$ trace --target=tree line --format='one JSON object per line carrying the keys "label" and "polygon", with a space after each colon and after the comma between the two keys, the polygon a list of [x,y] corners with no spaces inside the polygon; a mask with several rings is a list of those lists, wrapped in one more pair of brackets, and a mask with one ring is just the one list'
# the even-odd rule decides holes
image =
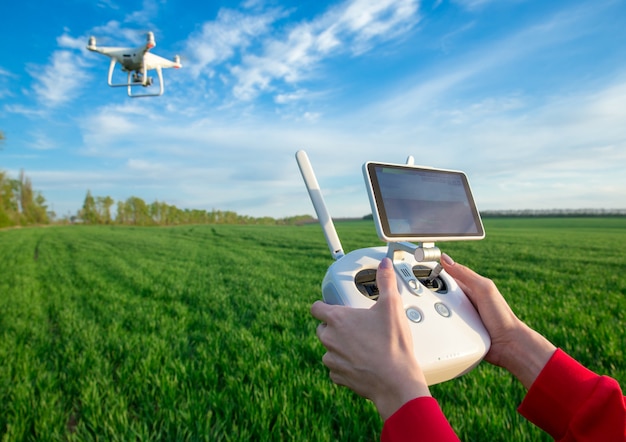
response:
{"label": "tree line", "polygon": [[5,172],[0,170],[0,228],[8,227],[51,224],[51,222],[113,225],[162,226],[193,224],[263,224],[267,225],[296,224],[303,224],[316,221],[311,215],[304,215],[275,219],[271,217],[255,217],[240,215],[233,211],[186,209],[181,209],[173,205],[158,201],[147,203],[141,198],[132,196],[125,200],[116,202],[109,196],[94,196],[88,190],[81,209],[74,215],[61,220],[55,220],[56,215],[50,211],[42,194],[34,190],[30,179],[22,169],[17,179],[13,179]]}
{"label": "tree line", "polygon": [[[197,209],[181,209],[175,206],[158,200],[148,204],[140,197],[132,196],[123,201],[116,201],[109,196],[93,196],[88,189],[83,205],[76,217],[72,217],[71,221],[93,225],[104,224],[132,225],[143,226],[166,226],[192,224],[300,224],[316,221],[309,215],[303,215],[277,219],[270,217],[263,217],[259,218],[238,214],[232,211],[213,210],[209,211]],[[115,205],[115,216],[111,211]]]}
{"label": "tree line", "polygon": [[495,210],[481,211],[481,216],[484,217],[554,217],[593,217],[626,216],[626,209],[613,209],[584,208],[580,209],[534,209],[512,210]]}

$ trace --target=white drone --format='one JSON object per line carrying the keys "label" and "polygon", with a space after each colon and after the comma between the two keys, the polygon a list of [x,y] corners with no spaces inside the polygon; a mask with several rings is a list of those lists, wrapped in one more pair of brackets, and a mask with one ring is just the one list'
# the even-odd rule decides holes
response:
{"label": "white drone", "polygon": [[[150,49],[156,46],[153,32],[147,32],[147,41],[145,45],[133,48],[113,47],[97,47],[95,36],[90,36],[87,49],[107,56],[111,58],[108,76],[108,85],[112,87],[127,87],[128,95],[133,98],[142,97],[159,96],[163,94],[164,90],[164,86],[162,72],[162,68],[181,68],[180,58],[177,54],[172,61],[148,52]],[[143,94],[132,93],[132,87],[137,86],[147,87],[153,85],[153,78],[147,75],[147,71],[154,69],[157,71],[159,83],[159,92]],[[123,71],[128,73],[127,79],[126,83],[118,83],[116,84],[112,82],[113,73],[116,63],[120,64]]]}

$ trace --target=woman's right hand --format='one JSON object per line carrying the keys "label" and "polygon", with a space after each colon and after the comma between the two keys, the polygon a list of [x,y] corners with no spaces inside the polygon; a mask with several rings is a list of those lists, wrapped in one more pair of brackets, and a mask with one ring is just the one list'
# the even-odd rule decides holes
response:
{"label": "woman's right hand", "polygon": [[440,260],[444,269],[458,284],[476,308],[491,338],[491,347],[485,358],[487,362],[507,369],[520,380],[525,387],[529,388],[557,348],[545,338],[522,322],[514,313],[492,280],[482,276],[465,266],[454,262],[445,252]]}

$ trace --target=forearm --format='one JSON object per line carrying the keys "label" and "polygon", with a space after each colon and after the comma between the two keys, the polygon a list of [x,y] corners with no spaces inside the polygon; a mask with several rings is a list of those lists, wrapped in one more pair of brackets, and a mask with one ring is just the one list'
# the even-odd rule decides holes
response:
{"label": "forearm", "polygon": [[381,437],[381,442],[402,442],[418,440],[426,441],[449,442],[458,442],[459,440],[449,423],[443,414],[436,400],[431,397],[419,397],[406,403],[389,418],[385,421]]}
{"label": "forearm", "polygon": [[548,433],[557,441],[619,441],[626,440],[626,400],[617,381],[605,376],[600,376],[583,366],[561,350],[557,350],[528,392],[518,410],[527,419]]}
{"label": "forearm", "polygon": [[393,378],[394,382],[385,387],[376,397],[372,398],[372,400],[376,406],[381,418],[385,421],[404,405],[414,399],[422,397],[431,397],[430,391],[422,376],[410,377],[402,382],[399,377]]}
{"label": "forearm", "polygon": [[503,354],[499,365],[511,372],[528,390],[546,365],[556,350],[556,347],[544,337],[520,321],[516,333],[516,339],[512,340]]}

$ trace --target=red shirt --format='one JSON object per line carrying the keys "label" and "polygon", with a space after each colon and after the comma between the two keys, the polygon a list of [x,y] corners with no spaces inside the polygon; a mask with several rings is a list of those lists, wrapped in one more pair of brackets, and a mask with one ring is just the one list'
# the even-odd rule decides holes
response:
{"label": "red shirt", "polygon": [[[532,385],[518,410],[520,414],[552,436],[557,441],[584,441],[597,442],[626,441],[626,400],[617,382],[611,378],[597,375],[584,367],[561,350],[557,350]],[[382,442],[413,441],[435,441],[440,442],[459,441],[435,399],[428,397],[421,397],[408,402],[385,421],[381,437]]]}

